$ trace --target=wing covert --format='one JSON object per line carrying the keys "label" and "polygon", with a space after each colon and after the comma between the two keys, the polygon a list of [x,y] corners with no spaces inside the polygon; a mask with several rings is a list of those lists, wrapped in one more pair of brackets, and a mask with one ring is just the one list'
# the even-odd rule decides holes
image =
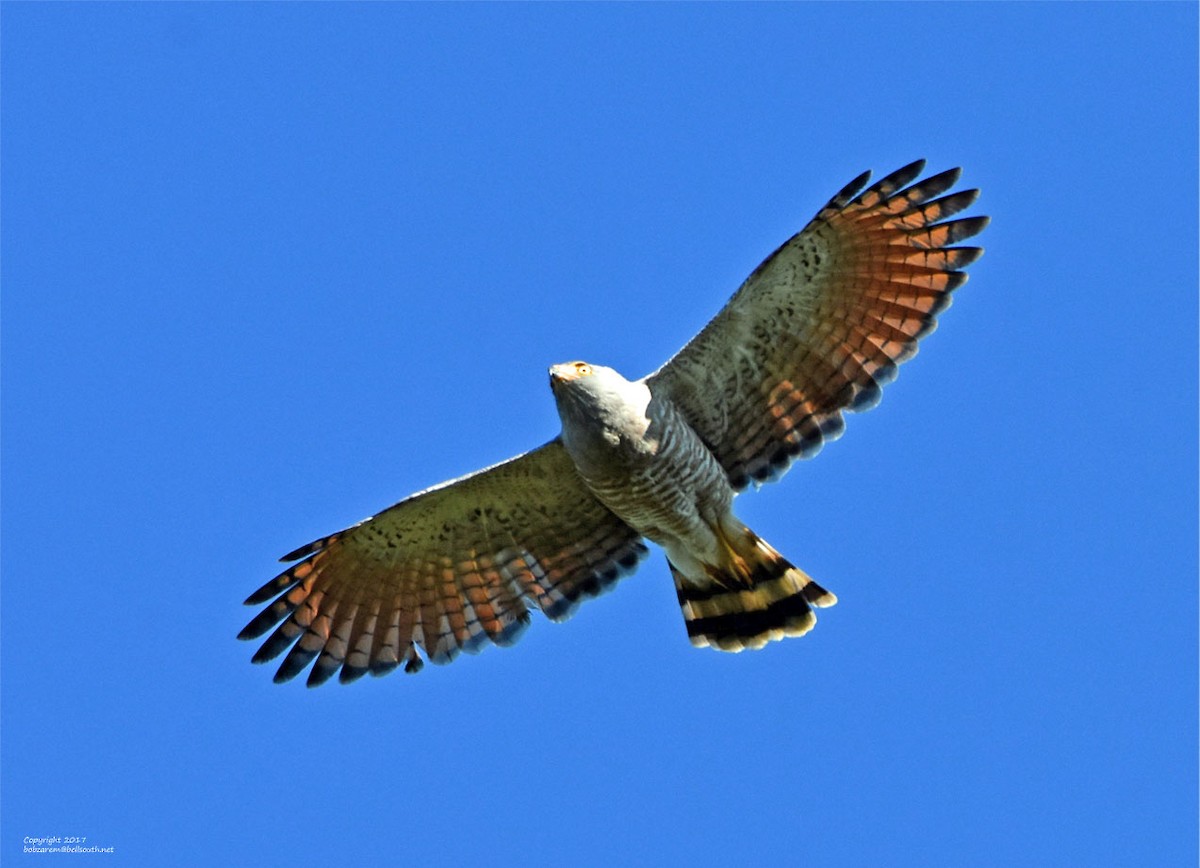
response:
{"label": "wing covert", "polygon": [[737,489],[775,479],[797,458],[811,457],[844,430],[843,410],[862,411],[879,403],[882,387],[895,378],[897,366],[916,354],[918,341],[934,329],[937,315],[949,305],[951,292],[967,280],[963,268],[982,256],[983,248],[953,246],[983,230],[989,218],[948,219],[975,202],[978,189],[943,195],[959,180],[958,168],[913,183],[925,167],[923,159],[902,168],[864,190],[871,174],[864,173],[839,192],[802,231],[792,237],[756,268],[721,311],[691,342],[646,380],[654,393],[666,395],[681,411],[719,460]]}
{"label": "wing covert", "polygon": [[531,604],[553,620],[567,619],[583,599],[600,594],[633,569],[647,551],[638,534],[597,501],[582,483],[558,439],[503,463],[417,493],[355,526],[299,548],[281,560],[302,559],[246,599],[250,606],[274,600],[242,630],[238,638],[255,639],[275,628],[252,659],[263,663],[288,650],[274,680],[292,679],[315,659],[307,685],[320,685],[340,669],[341,682],[353,681],[368,672],[380,676],[401,665],[410,673],[424,666],[417,649],[435,663],[447,663],[461,651],[475,652],[487,643],[512,644],[528,624]]}

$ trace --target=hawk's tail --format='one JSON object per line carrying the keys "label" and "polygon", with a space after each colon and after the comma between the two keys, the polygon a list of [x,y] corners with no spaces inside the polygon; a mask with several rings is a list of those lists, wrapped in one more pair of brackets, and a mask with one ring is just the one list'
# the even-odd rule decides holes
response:
{"label": "hawk's tail", "polygon": [[734,652],[762,648],[767,642],[806,633],[815,625],[816,619],[811,607],[827,607],[836,603],[836,597],[790,563],[771,546],[731,516],[714,528],[723,550],[724,562],[718,567],[703,567],[704,575],[690,578],[669,561],[690,640],[693,645]]}

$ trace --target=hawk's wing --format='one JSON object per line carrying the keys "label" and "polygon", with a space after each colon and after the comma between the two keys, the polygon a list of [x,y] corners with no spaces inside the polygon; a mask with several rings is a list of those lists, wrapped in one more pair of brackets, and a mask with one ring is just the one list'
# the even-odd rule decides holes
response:
{"label": "hawk's wing", "polygon": [[413,495],[360,524],[300,548],[282,559],[300,561],[250,596],[245,602],[253,606],[278,597],[246,626],[238,638],[254,639],[280,624],[253,657],[256,663],[271,659],[291,647],[274,680],[290,680],[316,656],[308,681],[310,687],[324,682],[339,669],[344,683],[367,673],[384,674],[402,663],[410,673],[422,668],[416,645],[435,663],[450,662],[460,650],[474,652],[489,640],[502,646],[514,642],[530,619],[525,601],[531,601],[554,621],[567,618],[583,598],[596,596],[634,568],[647,551],[638,534],[597,501],[586,488],[559,440],[500,464]]}
{"label": "hawk's wing", "polygon": [[987,217],[946,220],[975,201],[977,189],[941,196],[958,181],[960,170],[954,169],[911,184],[925,166],[923,159],[899,170],[859,194],[871,175],[866,172],[837,194],[802,231],[790,239],[755,270],[716,317],[670,361],[646,379],[652,391],[674,402],[725,468],[735,489],[777,478],[796,457],[809,457],[844,430],[841,410],[865,410],[878,403],[882,386],[895,378],[897,365],[916,354],[918,340],[933,330],[937,313],[949,306],[951,292],[967,280],[961,269],[981,256],[982,248],[950,246],[983,230]]}

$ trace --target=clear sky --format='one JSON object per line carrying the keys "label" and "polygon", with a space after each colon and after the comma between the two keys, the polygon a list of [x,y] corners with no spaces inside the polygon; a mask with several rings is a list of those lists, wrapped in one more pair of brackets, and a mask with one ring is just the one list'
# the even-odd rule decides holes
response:
{"label": "clear sky", "polygon": [[[2,14],[2,862],[25,865],[24,837],[83,836],[122,865],[1195,865],[1196,854],[1197,7],[1193,4],[813,5],[3,4]],[[662,554],[561,626],[538,617],[516,647],[347,687],[276,686],[235,635],[253,613],[241,599],[277,571],[276,557],[428,485],[526,450],[558,432],[546,366],[581,356],[638,376],[655,368],[704,324],[755,265],[861,169],[886,172],[923,155],[934,171],[960,164],[992,221],[969,283],[875,411],[850,418],[844,438],[737,505],[742,518],[841,598],[809,636],[737,656],[690,648]]]}

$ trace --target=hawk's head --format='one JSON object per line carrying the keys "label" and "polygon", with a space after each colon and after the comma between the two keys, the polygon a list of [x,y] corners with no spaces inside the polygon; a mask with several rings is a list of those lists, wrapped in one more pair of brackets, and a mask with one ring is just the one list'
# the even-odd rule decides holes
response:
{"label": "hawk's head", "polygon": [[592,419],[601,418],[611,421],[619,417],[630,415],[641,417],[650,399],[649,390],[642,381],[631,382],[614,369],[581,361],[575,361],[552,366],[549,370],[551,387],[560,411]]}
{"label": "hawk's head", "polygon": [[592,376],[595,371],[594,366],[582,361],[574,361],[550,366],[549,372],[551,389],[557,393],[558,389],[564,385],[584,377]]}
{"label": "hawk's head", "polygon": [[649,424],[647,413],[651,397],[649,389],[643,381],[629,381],[613,368],[579,361],[551,366],[549,371],[551,385],[562,425],[562,440],[577,467],[582,471],[601,472],[614,460],[613,449],[621,445],[638,442],[643,438]]}

